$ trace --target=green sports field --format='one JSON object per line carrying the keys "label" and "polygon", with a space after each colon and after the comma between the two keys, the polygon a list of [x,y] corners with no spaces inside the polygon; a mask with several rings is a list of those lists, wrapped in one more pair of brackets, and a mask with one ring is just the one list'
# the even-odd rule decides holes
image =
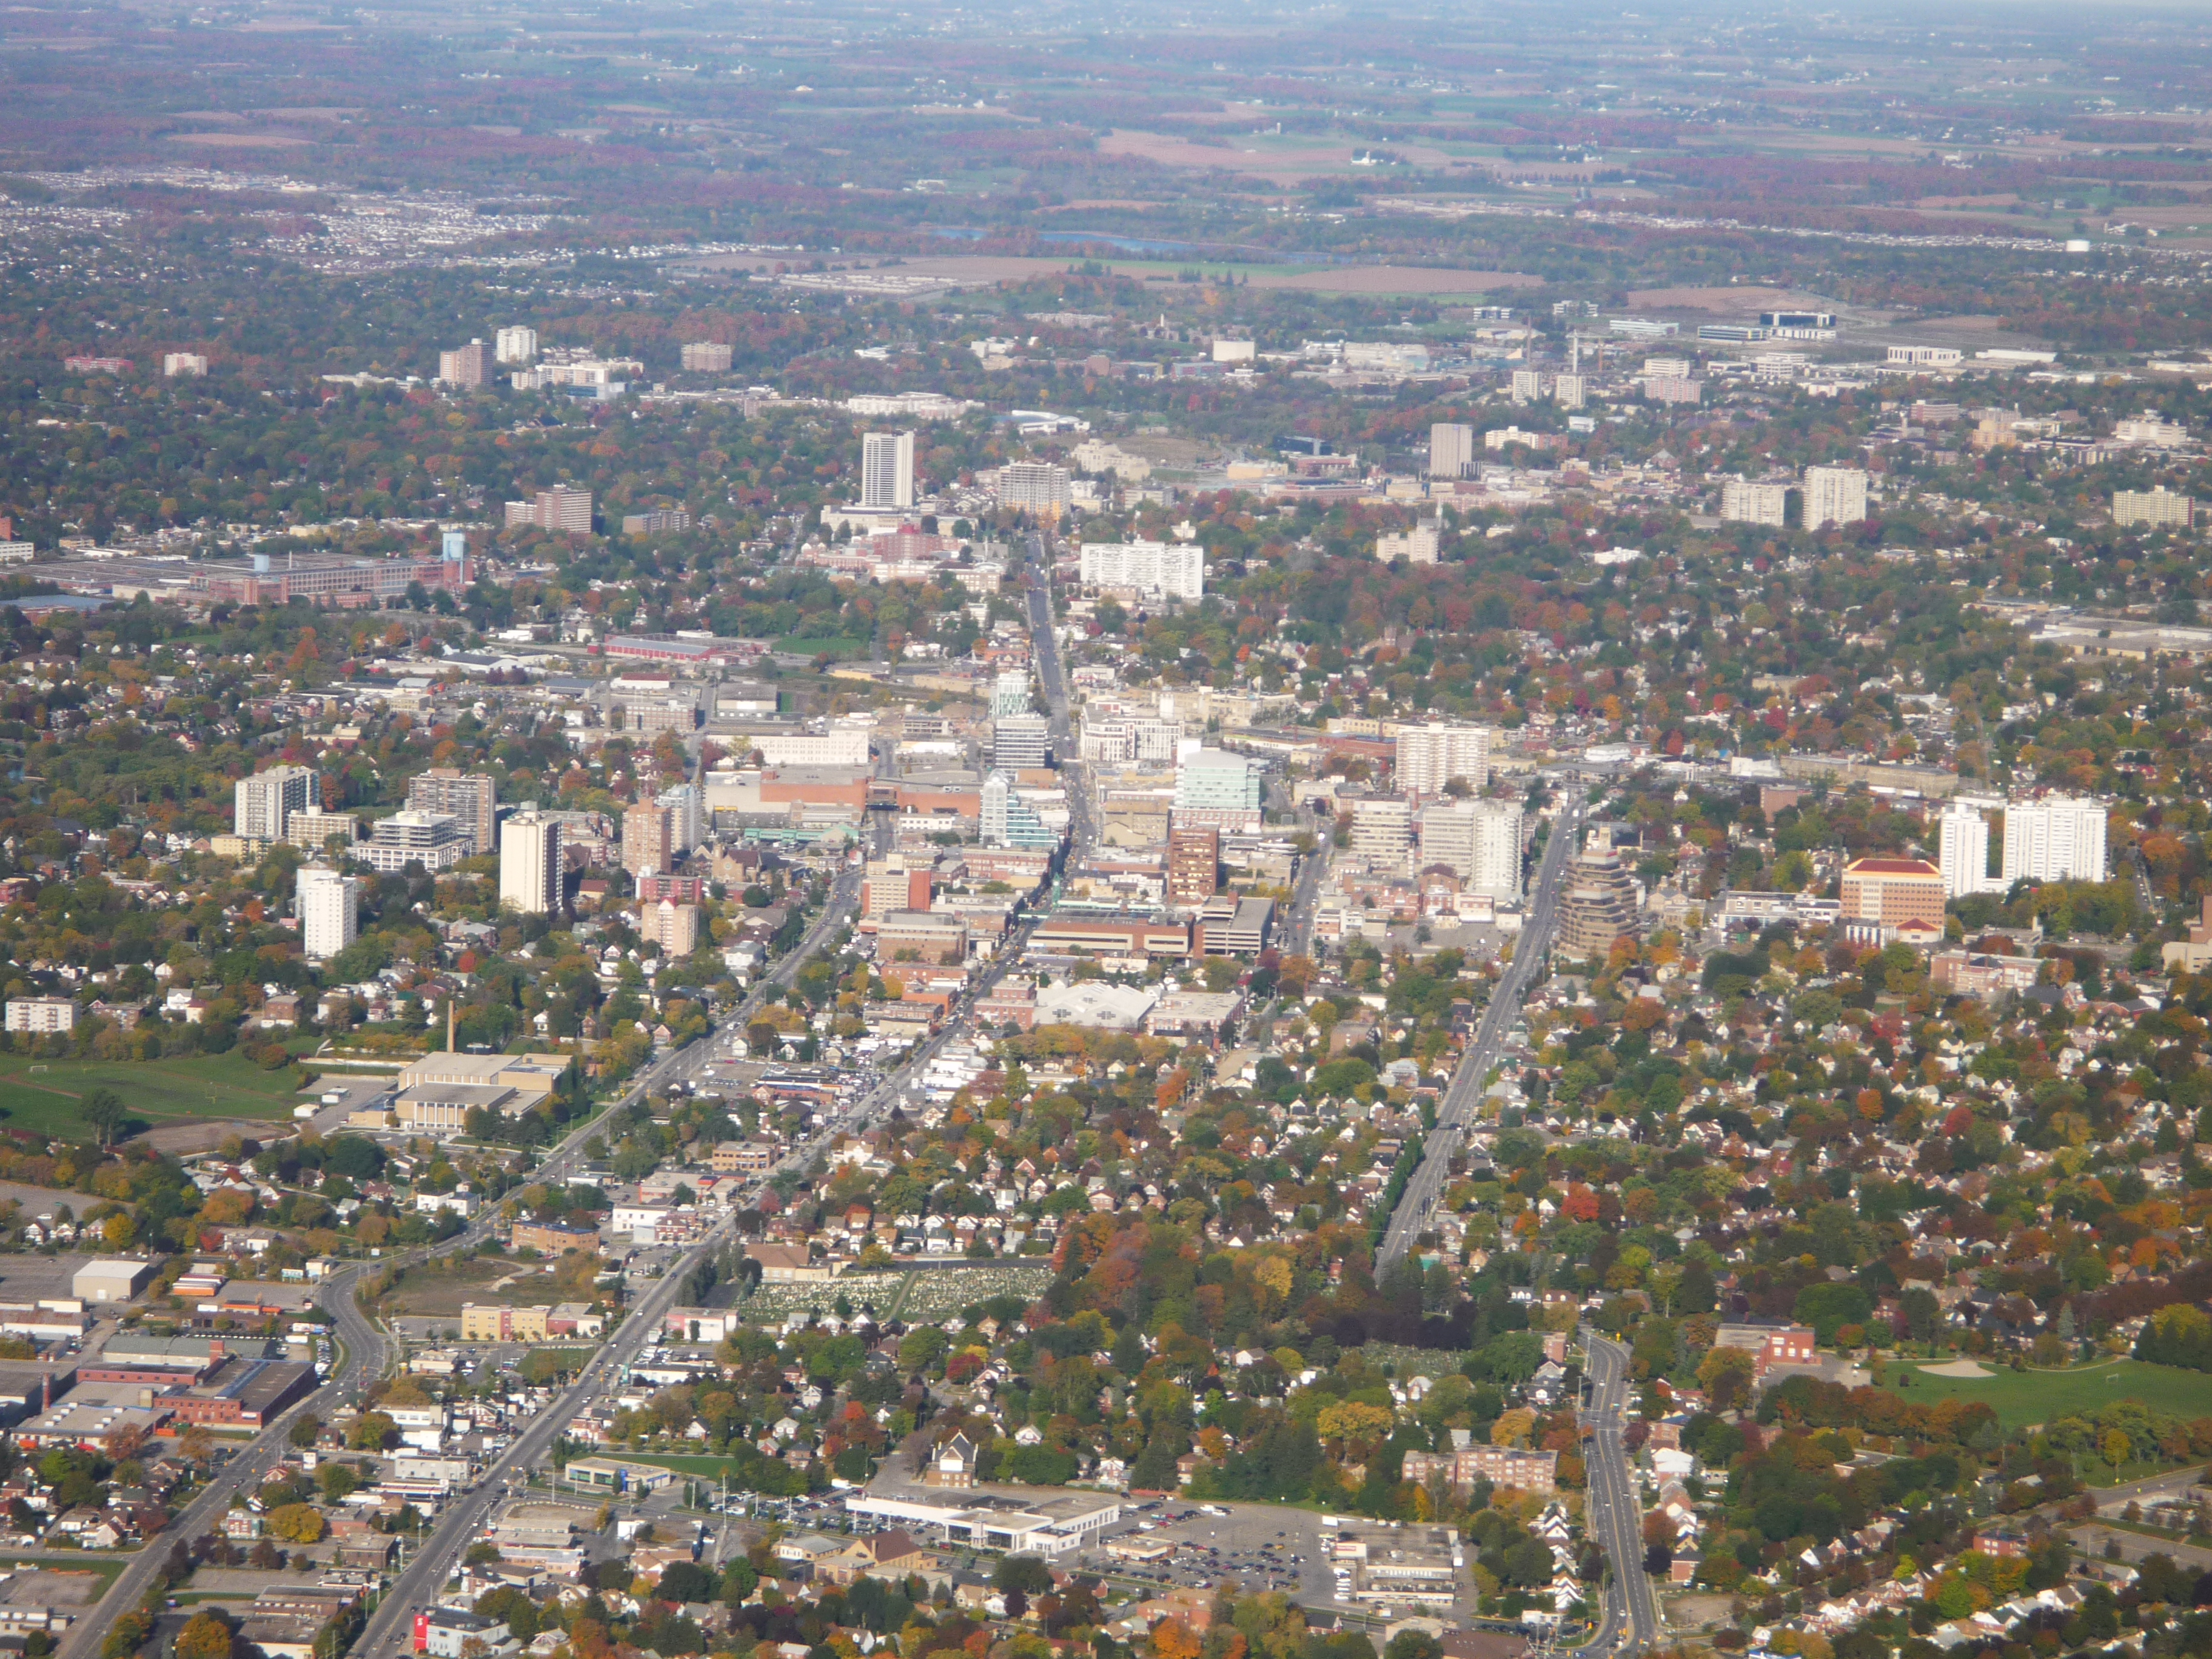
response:
{"label": "green sports field", "polygon": [[87,1133],[76,1109],[84,1095],[102,1085],[117,1092],[131,1115],[129,1132],[166,1124],[214,1118],[287,1120],[301,1097],[292,1084],[292,1066],[267,1072],[235,1052],[145,1061],[43,1061],[20,1055],[0,1055],[0,1125],[38,1133],[76,1137]]}
{"label": "green sports field", "polygon": [[1900,1372],[1912,1372],[1911,1384],[1899,1390],[1905,1399],[1929,1403],[1953,1397],[1990,1404],[2007,1430],[2049,1422],[2123,1399],[2134,1398],[2155,1409],[2186,1417],[2212,1415],[2212,1374],[2124,1359],[2075,1369],[2014,1371],[1998,1365],[1980,1379],[1933,1375],[1919,1365],[1892,1364],[1887,1374],[1887,1385],[1896,1390]]}

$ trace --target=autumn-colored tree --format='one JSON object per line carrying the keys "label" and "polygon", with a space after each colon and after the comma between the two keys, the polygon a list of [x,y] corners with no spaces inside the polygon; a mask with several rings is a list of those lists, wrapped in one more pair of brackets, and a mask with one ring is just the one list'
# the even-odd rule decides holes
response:
{"label": "autumn-colored tree", "polygon": [[1187,1624],[1179,1619],[1170,1618],[1164,1620],[1152,1631],[1152,1642],[1156,1659],[1197,1659],[1202,1650],[1200,1642]]}
{"label": "autumn-colored tree", "polygon": [[1332,1439],[1356,1438],[1386,1432],[1394,1420],[1393,1413],[1383,1407],[1359,1401],[1346,1401],[1322,1409],[1316,1419],[1316,1428],[1323,1437]]}
{"label": "autumn-colored tree", "polygon": [[1503,1413],[1492,1425],[1492,1444],[1501,1446],[1527,1446],[1535,1426],[1536,1414],[1533,1410],[1523,1407]]}
{"label": "autumn-colored tree", "polygon": [[231,1627],[214,1613],[204,1611],[191,1616],[179,1633],[174,1646],[176,1659],[234,1659],[234,1637]]}
{"label": "autumn-colored tree", "polygon": [[264,1522],[270,1533],[288,1541],[301,1544],[315,1543],[323,1537],[325,1530],[325,1518],[319,1510],[307,1504],[290,1504],[278,1506],[268,1513]]}

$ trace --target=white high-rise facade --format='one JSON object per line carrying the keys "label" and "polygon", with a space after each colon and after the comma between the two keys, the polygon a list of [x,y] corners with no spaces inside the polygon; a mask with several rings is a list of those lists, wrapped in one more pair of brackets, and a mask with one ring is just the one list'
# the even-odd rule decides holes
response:
{"label": "white high-rise facade", "polygon": [[279,765],[237,781],[234,787],[234,834],[274,842],[284,838],[289,813],[320,804],[315,794],[316,773],[309,768]]}
{"label": "white high-rise facade", "polygon": [[1516,901],[1522,896],[1522,809],[1509,803],[1468,801],[1440,802],[1424,808],[1419,814],[1421,868],[1443,866],[1462,878],[1467,891],[1482,893],[1501,901]]}
{"label": "white high-rise facade", "polygon": [[1869,474],[1863,469],[1814,466],[1807,468],[1804,481],[1804,528],[1810,532],[1830,524],[1849,524],[1863,521],[1867,516]]}
{"label": "white high-rise facade", "polygon": [[1482,726],[1456,726],[1432,722],[1427,726],[1401,727],[1396,738],[1396,776],[1399,793],[1423,796],[1440,794],[1449,779],[1462,778],[1471,789],[1478,791],[1486,784],[1489,730]]}
{"label": "white high-rise facade", "polygon": [[1003,773],[994,770],[984,781],[980,792],[979,823],[979,840],[985,847],[1006,845],[1007,805],[1012,791],[1011,782]]}
{"label": "white high-rise facade", "polygon": [[2070,879],[2100,883],[2106,876],[2106,810],[2094,801],[2055,797],[2037,802],[2009,802],[2007,805],[2002,856],[2003,881],[2008,889],[2014,881],[2051,882]]}
{"label": "white high-rise facade", "polygon": [[1990,835],[1988,821],[1978,809],[1954,801],[1946,808],[1939,821],[1939,866],[1942,873],[1946,899],[1960,897],[2002,888],[2003,884],[1987,876]]}
{"label": "white high-rise facade", "polygon": [[1723,483],[1720,515],[1724,520],[1777,527],[1786,525],[1787,487],[1784,483],[1747,481],[1741,478],[1729,478]]}
{"label": "white high-rise facade", "polygon": [[514,325],[497,329],[495,337],[495,361],[503,364],[527,364],[537,356],[538,343],[537,331],[529,326]]}
{"label": "white high-rise facade", "polygon": [[1079,554],[1079,580],[1086,586],[1123,587],[1158,592],[1167,597],[1196,600],[1204,595],[1204,549],[1197,544],[1166,544],[1140,540],[1126,544],[1095,543],[1082,545]]}
{"label": "white high-rise facade", "polygon": [[991,716],[994,720],[1028,714],[1031,710],[1029,678],[1026,671],[1017,670],[1000,672],[994,681],[991,699]]}
{"label": "white high-rise facade", "polygon": [[863,435],[861,507],[881,508],[905,508],[915,505],[915,434],[911,431],[896,434],[872,433]]}
{"label": "white high-rise facade", "polygon": [[502,908],[510,904],[523,914],[556,913],[563,897],[562,827],[558,821],[523,813],[508,818],[500,825],[500,898]]}
{"label": "white high-rise facade", "polygon": [[1357,799],[1350,804],[1352,815],[1351,848],[1352,854],[1384,866],[1403,871],[1412,848],[1413,811],[1404,801],[1392,799]]}
{"label": "white high-rise facade", "polygon": [[1469,424],[1438,423],[1431,425],[1427,474],[1432,477],[1459,479],[1473,464],[1475,454],[1474,428]]}
{"label": "white high-rise facade", "polygon": [[300,868],[295,875],[295,907],[303,951],[310,959],[325,960],[340,952],[357,938],[358,879],[324,866],[311,866]]}
{"label": "white high-rise facade", "polygon": [[671,854],[678,857],[687,854],[700,844],[704,836],[704,817],[702,791],[698,786],[687,782],[663,791],[656,797],[655,804],[670,811]]}

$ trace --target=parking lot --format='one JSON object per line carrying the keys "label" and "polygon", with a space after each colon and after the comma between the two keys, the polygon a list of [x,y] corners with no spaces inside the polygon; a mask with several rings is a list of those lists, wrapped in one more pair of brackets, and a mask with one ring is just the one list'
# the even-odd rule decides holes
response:
{"label": "parking lot", "polygon": [[1316,1607],[1330,1607],[1334,1592],[1333,1575],[1320,1547],[1321,1517],[1310,1510],[1256,1504],[1212,1505],[1218,1514],[1182,1500],[1164,1500],[1129,1511],[1130,1519],[1112,1532],[1115,1538],[1173,1545],[1174,1555],[1156,1562],[1125,1560],[1102,1550],[1084,1553],[1080,1565],[1135,1585],[1161,1589],[1214,1586],[1230,1580],[1249,1594],[1278,1589]]}

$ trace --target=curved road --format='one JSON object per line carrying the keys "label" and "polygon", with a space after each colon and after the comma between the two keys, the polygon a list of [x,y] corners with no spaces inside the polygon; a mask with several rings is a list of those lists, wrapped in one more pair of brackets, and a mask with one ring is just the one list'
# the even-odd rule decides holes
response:
{"label": "curved road", "polygon": [[1588,1464],[1587,1529],[1602,1547],[1613,1569],[1605,1599],[1605,1613],[1589,1650],[1604,1654],[1625,1644],[1624,1651],[1633,1655],[1656,1644],[1661,1632],[1656,1600],[1643,1564],[1642,1512],[1622,1437],[1629,1397],[1627,1348],[1585,1328],[1580,1336],[1588,1356],[1591,1403],[1582,1417],[1592,1431]]}

